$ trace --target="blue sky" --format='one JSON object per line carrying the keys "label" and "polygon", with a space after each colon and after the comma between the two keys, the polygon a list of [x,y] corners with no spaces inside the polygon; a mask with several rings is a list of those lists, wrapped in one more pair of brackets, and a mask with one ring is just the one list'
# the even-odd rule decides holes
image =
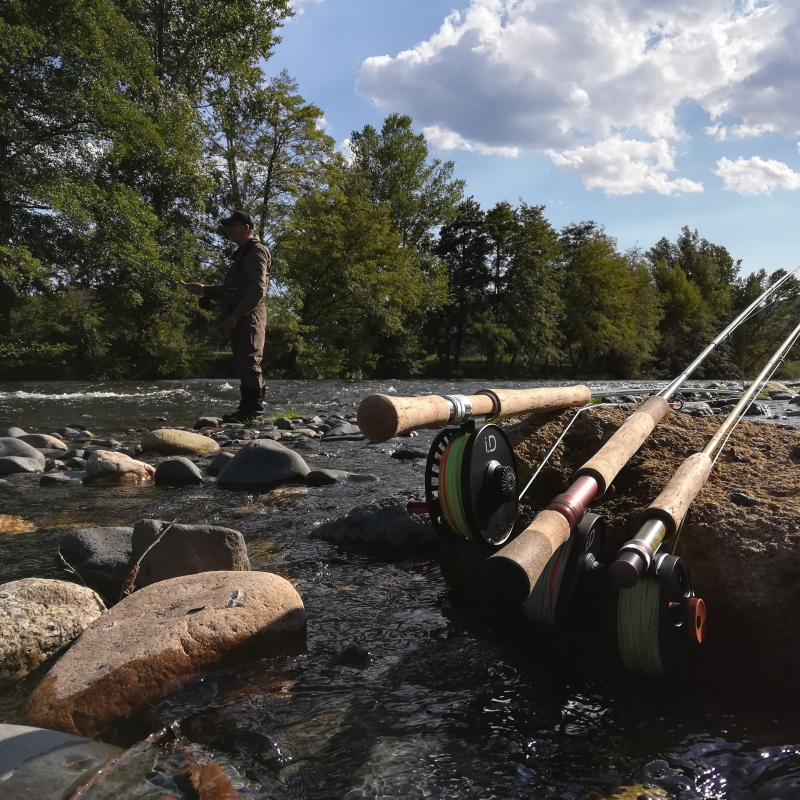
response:
{"label": "blue sky", "polygon": [[622,247],[649,247],[664,235],[674,241],[685,224],[742,259],[742,272],[793,267],[800,263],[800,97],[800,1],[792,0],[506,0],[295,0],[296,15],[284,26],[281,42],[265,69],[270,76],[285,68],[298,82],[303,96],[323,109],[330,134],[340,143],[369,122],[377,127],[390,112],[408,113],[426,136],[433,156],[455,161],[457,177],[466,179],[468,192],[486,208],[501,200],[546,205],[548,218],[557,227],[589,218],[601,223]]}

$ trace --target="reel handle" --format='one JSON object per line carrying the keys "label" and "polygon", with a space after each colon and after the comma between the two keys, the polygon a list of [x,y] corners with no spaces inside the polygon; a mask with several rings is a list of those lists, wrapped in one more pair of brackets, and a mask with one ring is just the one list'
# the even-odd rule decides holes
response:
{"label": "reel handle", "polygon": [[[458,413],[445,397],[436,395],[405,398],[378,394],[367,397],[360,403],[357,414],[359,427],[366,437],[375,443],[380,443],[400,434],[423,428],[440,428],[455,420]],[[591,392],[587,386],[578,385],[571,387],[544,388],[524,390],[486,390],[465,398],[471,409],[466,418],[459,418],[457,422],[465,422],[470,417],[485,416],[496,420],[523,414],[538,413],[585,405],[591,400]]]}

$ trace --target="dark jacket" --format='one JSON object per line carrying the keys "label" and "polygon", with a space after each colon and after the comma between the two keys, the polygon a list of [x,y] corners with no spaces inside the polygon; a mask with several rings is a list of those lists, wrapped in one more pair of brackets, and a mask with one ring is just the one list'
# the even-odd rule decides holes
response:
{"label": "dark jacket", "polygon": [[229,314],[237,320],[256,309],[266,299],[271,262],[270,252],[256,237],[244,243],[237,249],[232,263],[222,283],[215,286],[206,285],[204,289],[204,296],[222,302]]}

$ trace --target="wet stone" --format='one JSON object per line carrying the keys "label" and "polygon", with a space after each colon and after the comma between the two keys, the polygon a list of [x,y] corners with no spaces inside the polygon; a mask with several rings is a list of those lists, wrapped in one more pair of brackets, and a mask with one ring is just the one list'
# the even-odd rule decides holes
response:
{"label": "wet stone", "polygon": [[0,438],[18,438],[27,435],[26,431],[18,427],[10,427],[10,428],[0,431]]}
{"label": "wet stone", "polygon": [[181,486],[202,484],[204,480],[203,476],[198,467],[186,457],[173,457],[165,460],[158,464],[155,471],[154,480],[157,485]]}
{"label": "wet stone", "polygon": [[59,543],[59,552],[69,565],[76,570],[87,584],[109,602],[117,602],[120,596],[124,580],[129,570],[133,531],[133,527],[99,527],[69,531]]}
{"label": "wet stone", "polygon": [[220,452],[215,455],[207,467],[208,475],[217,476],[224,465],[234,458],[235,454],[231,452]]}

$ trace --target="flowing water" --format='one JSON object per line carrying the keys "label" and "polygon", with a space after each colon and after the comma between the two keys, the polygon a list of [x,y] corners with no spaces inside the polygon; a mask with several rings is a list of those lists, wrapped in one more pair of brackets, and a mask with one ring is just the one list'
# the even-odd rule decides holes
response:
{"label": "flowing water", "polygon": [[[800,799],[800,735],[796,696],[778,697],[696,686],[691,675],[679,684],[599,671],[564,658],[555,646],[524,629],[492,631],[474,609],[459,606],[449,595],[434,560],[421,556],[397,562],[339,548],[308,536],[316,525],[385,495],[423,487],[424,461],[391,459],[397,440],[377,445],[366,442],[308,442],[298,450],[313,469],[325,467],[375,474],[380,481],[311,488],[270,507],[253,507],[251,496],[218,490],[213,482],[194,488],[73,486],[40,489],[37,476],[12,476],[12,487],[0,490],[0,513],[18,515],[38,525],[38,531],[0,537],[0,583],[29,576],[65,578],[54,556],[65,528],[131,524],[145,516],[224,525],[243,532],[253,568],[277,572],[293,581],[304,602],[308,618],[308,652],[296,660],[259,663],[200,677],[138,719],[139,735],[178,719],[187,738],[239,772],[241,795],[256,798],[450,797],[455,798],[579,798],[615,794],[627,797]],[[193,382],[0,384],[0,428],[12,425],[43,433],[74,421],[132,446],[145,428],[191,424],[200,413],[218,414],[235,404],[238,392],[223,380]],[[469,381],[324,382],[282,381],[268,384],[270,407],[309,415],[319,411],[354,413],[360,398],[375,392],[398,394],[471,393],[481,386]],[[166,754],[135,787],[97,796],[162,798],[175,791]],[[0,721],[12,721],[31,686],[28,680],[0,696]],[[337,655],[351,642],[371,651],[373,662],[359,667],[334,664]],[[425,431],[401,444],[425,452],[435,432]],[[499,382],[505,388],[520,388],[521,383]]]}

